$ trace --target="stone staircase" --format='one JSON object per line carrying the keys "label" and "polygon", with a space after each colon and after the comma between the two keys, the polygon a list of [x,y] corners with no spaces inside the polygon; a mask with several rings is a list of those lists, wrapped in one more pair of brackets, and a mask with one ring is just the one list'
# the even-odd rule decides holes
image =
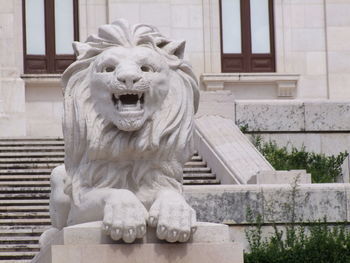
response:
{"label": "stone staircase", "polygon": [[[64,162],[64,143],[62,139],[58,138],[41,139],[31,138],[23,139],[0,139],[0,263],[6,263],[15,262],[19,263],[24,262],[29,262],[39,250],[38,240],[42,232],[50,226],[49,208],[50,180],[50,174],[52,169]],[[183,172],[184,185],[220,184],[220,182],[207,166],[200,156],[196,153],[192,158],[185,166]]]}

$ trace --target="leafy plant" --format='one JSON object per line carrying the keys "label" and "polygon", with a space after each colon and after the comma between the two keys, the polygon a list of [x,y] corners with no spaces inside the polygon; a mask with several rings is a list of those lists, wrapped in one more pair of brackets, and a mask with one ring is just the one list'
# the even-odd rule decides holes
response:
{"label": "leafy plant", "polygon": [[[251,251],[244,254],[244,263],[321,263],[350,263],[350,231],[346,228],[346,224],[331,227],[325,222],[318,221],[307,228],[302,225],[291,225],[286,227],[285,231],[279,229],[274,224],[274,232],[271,237],[263,239],[256,230],[252,236],[251,232],[246,232]],[[261,221],[255,230],[260,229],[261,234]]]}
{"label": "leafy plant", "polygon": [[270,237],[262,238],[263,217],[259,215],[254,218],[252,211],[248,208],[246,217],[248,222],[253,225],[247,228],[245,232],[250,248],[250,252],[244,252],[244,263],[340,263],[350,263],[350,229],[349,231],[347,221],[335,226],[330,226],[327,222],[326,218],[312,223],[307,228],[306,224],[297,224],[295,215],[296,203],[299,189],[297,179],[293,183],[286,202],[281,208],[289,215],[289,223],[285,225],[284,229],[273,223],[273,232]]}
{"label": "leafy plant", "polygon": [[309,173],[311,173],[313,183],[327,183],[336,182],[337,178],[341,176],[342,171],[341,166],[348,155],[347,151],[341,152],[336,156],[333,155],[329,156],[312,152],[307,152],[304,145],[300,150],[293,146],[288,150],[287,146],[281,147],[278,146],[275,141],[263,142],[261,136],[257,135],[252,135],[253,143],[256,147],[276,170],[287,170],[304,169]]}

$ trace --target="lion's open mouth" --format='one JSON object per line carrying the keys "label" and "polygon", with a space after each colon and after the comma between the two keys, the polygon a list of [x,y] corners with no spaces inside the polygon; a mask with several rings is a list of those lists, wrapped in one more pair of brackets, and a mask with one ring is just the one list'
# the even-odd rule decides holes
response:
{"label": "lion's open mouth", "polygon": [[128,93],[124,94],[113,94],[112,97],[113,102],[116,108],[119,112],[129,112],[142,111],[144,107],[144,93]]}

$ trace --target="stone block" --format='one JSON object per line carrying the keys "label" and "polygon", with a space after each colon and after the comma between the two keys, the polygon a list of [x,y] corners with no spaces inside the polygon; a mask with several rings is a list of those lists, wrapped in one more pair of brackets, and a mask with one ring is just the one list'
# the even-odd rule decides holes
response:
{"label": "stone block", "polygon": [[347,26],[343,27],[329,27],[327,28],[327,32],[328,38],[327,36],[328,44],[328,50],[333,52],[334,51],[349,51],[350,49],[349,45],[350,41],[350,22]]}
{"label": "stone block", "polygon": [[189,203],[196,211],[198,220],[218,223],[233,224],[243,224],[248,222],[246,216],[248,210],[251,210],[253,215],[255,217],[259,214],[263,214],[263,212],[261,188],[256,185],[237,185],[226,185],[222,187],[218,186],[207,187],[206,189],[195,187],[186,187],[185,196],[186,199]]}
{"label": "stone block", "polygon": [[337,3],[336,1],[331,1],[333,2],[328,1],[330,2],[326,2],[327,14],[327,26],[333,27],[338,26],[343,27],[341,26],[346,26],[350,25],[350,15],[349,17],[350,10],[350,6],[349,2],[345,1]]}
{"label": "stone block", "polygon": [[293,219],[297,222],[302,222],[323,220],[325,216],[328,222],[337,222],[346,220],[347,216],[346,205],[347,207],[347,202],[345,188],[344,184],[318,184],[316,185],[301,185],[294,188],[290,185],[266,185],[263,187],[264,213],[263,217],[265,222],[274,222],[278,223],[285,222],[291,222]]}
{"label": "stone block", "polygon": [[305,102],[305,129],[308,131],[327,131],[342,130],[346,131],[350,130],[350,122],[344,121],[350,119],[350,101],[333,101],[319,100],[317,101],[311,101]]}
{"label": "stone block", "polygon": [[310,184],[311,182],[311,174],[307,174],[305,170],[292,170],[290,171],[260,171],[257,175],[257,184],[294,184],[292,183],[297,182],[300,184]]}
{"label": "stone block", "polygon": [[322,75],[326,74],[326,56],[325,52],[308,52],[306,55],[307,71],[306,71],[308,75]]}
{"label": "stone block", "polygon": [[324,51],[325,49],[325,32],[323,28],[298,28],[292,30],[292,50],[295,51],[309,51],[313,52],[318,51]]}
{"label": "stone block", "polygon": [[338,73],[336,74],[329,74],[329,79],[330,95],[330,99],[339,100],[350,99],[350,90],[348,87],[348,83],[350,83],[350,74],[346,73]]}
{"label": "stone block", "polygon": [[332,73],[336,74],[339,73],[350,73],[349,65],[350,65],[349,60],[350,62],[350,50],[348,50],[346,51],[328,52],[328,54],[329,72]]}
{"label": "stone block", "polygon": [[139,3],[128,3],[125,2],[121,3],[111,3],[109,9],[109,18],[110,22],[112,22],[121,17],[125,18],[126,19],[131,23],[136,24],[136,23],[140,23],[140,7]]}
{"label": "stone block", "polygon": [[304,124],[304,113],[303,102],[298,100],[282,101],[260,101],[238,100],[236,102],[236,124],[240,126],[248,125],[248,131],[302,131],[305,129]]}
{"label": "stone block", "polygon": [[234,120],[234,112],[235,108],[234,101],[234,97],[231,91],[201,91],[199,108],[195,116],[197,118],[208,115],[214,115],[219,116],[233,120]]}
{"label": "stone block", "polygon": [[326,75],[301,75],[299,82],[298,97],[302,98],[311,99],[327,99],[327,88],[328,84],[327,83],[327,79]]}
{"label": "stone block", "polygon": [[189,16],[190,18],[189,10],[187,5],[173,5],[171,8],[171,26],[174,28],[188,28],[189,26]]}
{"label": "stone block", "polygon": [[162,26],[169,26],[171,23],[171,11],[170,4],[168,3],[146,3],[142,1],[140,4],[140,19],[139,23],[151,24],[157,27]]}
{"label": "stone block", "polygon": [[252,219],[256,219],[258,215],[262,215],[265,223],[273,222],[285,224],[291,222],[292,218],[292,208],[294,203],[295,221],[303,220],[303,222],[322,220],[326,216],[328,222],[333,223],[349,219],[350,203],[350,184],[341,184],[333,183],[331,184],[299,184],[294,188],[289,184],[236,185],[198,186],[185,186],[184,189],[185,196],[190,205],[196,210],[199,220],[218,223],[224,223],[235,226],[248,223],[247,212],[250,210],[252,214]]}
{"label": "stone block", "polygon": [[71,263],[76,262],[93,263],[97,262],[104,263],[110,263],[115,262],[122,263],[132,262],[153,263],[174,262],[183,263],[198,262],[211,263],[219,260],[220,263],[243,263],[243,249],[239,244],[235,244],[231,242],[228,226],[217,224],[203,223],[199,223],[197,231],[188,243],[176,244],[166,243],[155,238],[155,229],[149,228],[147,236],[142,240],[134,244],[129,244],[117,243],[104,234],[101,229],[101,222],[93,222],[65,228],[55,235],[50,245],[44,247],[38,256],[34,258],[33,263],[56,263],[60,262]]}

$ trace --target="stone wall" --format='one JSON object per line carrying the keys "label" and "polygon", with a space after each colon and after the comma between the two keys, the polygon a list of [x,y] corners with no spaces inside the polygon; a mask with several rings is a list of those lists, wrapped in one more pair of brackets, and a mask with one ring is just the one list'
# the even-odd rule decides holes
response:
{"label": "stone wall", "polygon": [[291,145],[298,147],[304,146],[310,151],[319,152],[329,154],[337,154],[342,151],[349,151],[350,147],[350,101],[320,100],[310,100],[266,101],[257,101],[237,100],[235,103],[235,121],[238,126],[246,126],[248,132],[259,133],[266,141],[271,140],[275,140],[280,146]]}
{"label": "stone wall", "polygon": [[[186,198],[190,204],[197,212],[198,221],[204,221],[228,224],[230,227],[232,240],[240,242],[247,248],[248,246],[244,230],[252,224],[246,213],[250,210],[254,220],[258,215],[262,215],[263,225],[263,236],[269,235],[273,230],[270,225],[274,223],[278,225],[284,225],[292,222],[292,212],[295,211],[295,222],[311,222],[322,220],[326,217],[327,221],[331,224],[350,220],[350,184],[302,184],[297,186],[287,185],[237,185],[205,186],[185,186],[185,194]],[[294,200],[295,206],[292,210]]]}
{"label": "stone wall", "polygon": [[0,136],[23,136],[26,134],[25,115],[25,96],[24,83],[20,76],[22,68],[23,55],[22,40],[22,8],[21,10],[22,0],[15,0],[11,1],[1,0],[0,3]]}

